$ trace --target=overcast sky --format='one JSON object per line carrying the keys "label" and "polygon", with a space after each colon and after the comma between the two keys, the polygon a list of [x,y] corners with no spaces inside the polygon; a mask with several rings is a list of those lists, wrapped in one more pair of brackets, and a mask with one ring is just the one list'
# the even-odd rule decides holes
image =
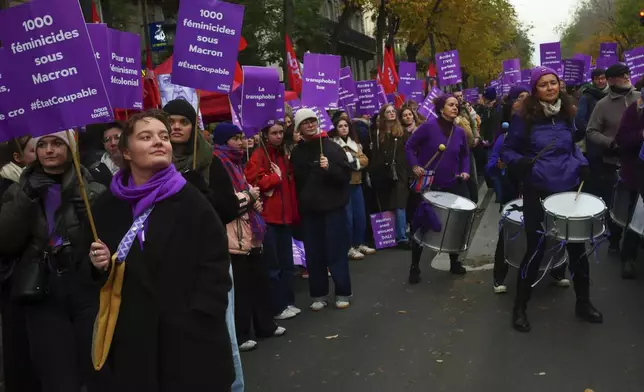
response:
{"label": "overcast sky", "polygon": [[533,54],[533,63],[538,66],[540,62],[539,44],[543,43],[554,42],[561,40],[559,35],[554,29],[562,22],[567,21],[579,0],[509,0],[514,6],[521,22],[528,24],[532,24],[534,27],[531,32],[531,38],[535,46],[535,50]]}

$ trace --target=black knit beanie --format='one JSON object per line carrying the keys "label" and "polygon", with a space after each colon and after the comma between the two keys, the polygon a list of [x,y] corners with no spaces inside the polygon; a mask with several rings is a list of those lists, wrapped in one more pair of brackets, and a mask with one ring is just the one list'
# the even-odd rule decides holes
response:
{"label": "black knit beanie", "polygon": [[196,112],[194,108],[188,101],[181,99],[176,99],[169,102],[164,106],[163,111],[170,115],[179,115],[187,118],[191,122],[192,126],[192,131],[188,142],[190,145],[194,142],[195,132],[196,126],[197,116]]}

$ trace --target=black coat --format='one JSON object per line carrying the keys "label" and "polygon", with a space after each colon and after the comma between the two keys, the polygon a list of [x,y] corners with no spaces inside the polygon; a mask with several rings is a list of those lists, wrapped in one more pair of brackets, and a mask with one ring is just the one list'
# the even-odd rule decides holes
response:
{"label": "black coat", "polygon": [[89,170],[94,180],[105,186],[106,188],[110,188],[111,181],[113,176],[112,173],[106,165],[99,160],[89,167]]}
{"label": "black coat", "polygon": [[398,180],[392,183],[391,188],[382,188],[378,187],[373,183],[377,197],[379,206],[381,211],[400,209],[405,209],[407,205],[409,190],[409,182],[412,172],[407,161],[405,150],[405,146],[410,136],[406,130],[401,137],[395,138],[388,133],[381,142],[377,133],[372,135],[373,144],[367,170],[371,173],[372,179],[382,171],[389,172],[391,165],[395,160],[395,168]]}
{"label": "black coat", "polygon": [[[234,378],[231,345],[226,323],[227,295],[232,286],[229,274],[229,256],[225,228],[209,203],[194,186],[187,184],[180,192],[158,203],[148,219],[143,251],[137,239],[127,256],[120,311],[110,352],[104,371],[110,382],[110,391],[126,392],[229,391]],[[125,233],[129,230],[133,221],[132,210],[128,202],[118,199],[109,192],[94,207],[97,230],[102,241],[114,252]]]}

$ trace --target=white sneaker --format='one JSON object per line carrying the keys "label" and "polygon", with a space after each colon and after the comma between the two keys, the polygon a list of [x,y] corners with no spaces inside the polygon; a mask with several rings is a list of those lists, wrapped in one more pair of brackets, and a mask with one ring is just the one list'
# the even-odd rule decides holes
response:
{"label": "white sneaker", "polygon": [[357,250],[361,253],[365,255],[371,255],[376,253],[376,250],[367,246],[368,245],[361,245],[357,247]]}
{"label": "white sneaker", "polygon": [[557,279],[555,283],[556,283],[557,286],[562,287],[570,287],[571,284],[569,279],[565,279],[566,278],[562,279]]}
{"label": "white sneaker", "polygon": [[281,326],[277,326],[277,327],[273,334],[274,337],[279,337],[283,336],[286,332],[286,330],[285,328]]}
{"label": "white sneaker", "polygon": [[335,304],[337,309],[345,309],[349,307],[350,306],[350,302],[347,300],[337,300]]}
{"label": "white sneaker", "polygon": [[496,285],[495,283],[494,287],[494,291],[496,294],[507,293],[507,286],[503,285]]}
{"label": "white sneaker", "polygon": [[259,344],[255,341],[253,340],[249,340],[239,345],[239,350],[243,352],[250,351],[256,348],[257,344]]}
{"label": "white sneaker", "polygon": [[353,260],[360,260],[364,259],[365,256],[359,251],[355,248],[350,248],[348,252],[348,257]]}
{"label": "white sneaker", "polygon": [[275,320],[285,320],[293,318],[297,316],[297,314],[293,310],[288,307],[287,307],[279,314],[275,316],[274,317]]}
{"label": "white sneaker", "polygon": [[295,314],[296,315],[300,314],[302,310],[293,305],[290,305],[286,308]]}
{"label": "white sneaker", "polygon": [[326,307],[327,307],[327,302],[322,300],[316,300],[310,305],[310,309],[313,311],[319,311]]}

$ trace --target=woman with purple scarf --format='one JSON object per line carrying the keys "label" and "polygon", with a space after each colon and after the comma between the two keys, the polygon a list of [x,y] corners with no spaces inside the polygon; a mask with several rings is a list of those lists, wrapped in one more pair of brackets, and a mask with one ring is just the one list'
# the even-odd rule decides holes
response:
{"label": "woman with purple scarf", "polygon": [[[458,100],[452,96],[440,96],[434,100],[435,109],[438,119],[431,118],[420,126],[411,136],[405,147],[407,160],[412,168],[415,176],[420,179],[428,171],[434,171],[431,189],[455,194],[462,197],[469,198],[469,191],[465,182],[469,179],[470,156],[467,137],[464,129],[453,123],[458,115]],[[413,214],[411,231],[412,235],[418,229],[424,230],[424,226],[431,226],[435,216],[431,211],[431,207],[423,198],[422,194],[413,192],[408,205],[408,213]],[[420,272],[419,263],[424,248],[418,243],[412,240],[412,262],[409,274],[409,284],[416,284],[420,282]],[[450,254],[450,273],[457,275],[464,275],[466,271],[459,260],[459,254]],[[438,151],[436,158],[432,159]]]}
{"label": "woman with purple scarf", "polygon": [[91,244],[89,257],[95,268],[95,277],[105,278],[109,271],[121,263],[126,267],[122,283],[122,298],[109,354],[102,372],[107,380],[105,390],[158,392],[171,391],[229,391],[235,378],[230,341],[226,323],[227,294],[231,287],[225,229],[214,209],[197,188],[189,184],[172,164],[171,127],[163,112],[153,111],[136,114],[128,120],[119,142],[125,167],[116,173],[111,184],[111,193],[103,196],[94,207],[96,227],[101,241]]}
{"label": "woman with purple scarf", "polygon": [[226,226],[228,238],[228,247],[232,264],[235,287],[235,327],[240,351],[250,351],[258,345],[251,335],[251,326],[254,330],[256,337],[261,338],[283,335],[287,330],[273,322],[273,314],[270,299],[270,282],[267,269],[262,260],[262,244],[266,227],[260,214],[263,206],[256,186],[252,186],[247,182],[242,165],[244,154],[244,135],[238,127],[230,123],[219,123],[213,132],[214,150],[214,159],[220,160],[229,175],[240,203],[240,215]]}

